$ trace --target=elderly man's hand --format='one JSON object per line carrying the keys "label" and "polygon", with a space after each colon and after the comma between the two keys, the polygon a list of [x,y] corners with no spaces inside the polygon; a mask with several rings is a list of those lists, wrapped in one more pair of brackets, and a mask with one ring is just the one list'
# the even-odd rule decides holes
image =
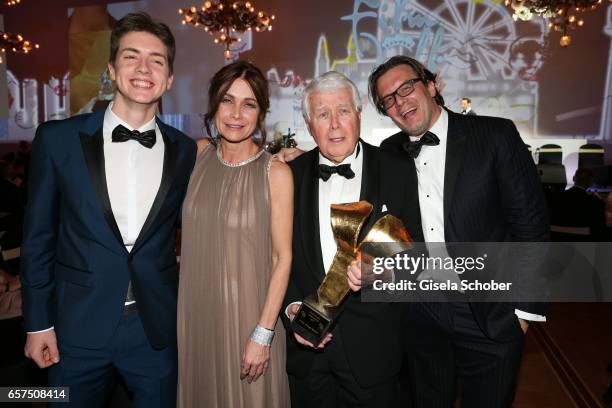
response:
{"label": "elderly man's hand", "polygon": [[362,284],[362,280],[361,261],[355,260],[349,264],[347,272],[347,278],[349,287],[352,291],[356,292],[361,290]]}
{"label": "elderly man's hand", "polygon": [[347,270],[347,278],[349,287],[352,291],[356,292],[374,283],[374,281],[379,279],[385,282],[392,282],[394,277],[392,270],[386,269],[381,273],[374,273],[374,269],[369,260],[362,262],[361,255],[358,254],[357,259],[350,263]]}
{"label": "elderly man's hand", "polygon": [[[316,349],[323,349],[328,342],[332,340],[332,333],[327,333],[324,337],[320,344],[316,346],[312,343],[296,333],[294,333],[294,337],[299,344]],[[293,321],[300,307],[300,304],[291,304],[288,309],[288,316],[291,322]]]}
{"label": "elderly man's hand", "polygon": [[278,153],[274,155],[277,159],[285,163],[293,160],[298,157],[304,153],[304,151],[297,148],[281,148],[279,152]]}
{"label": "elderly man's hand", "polygon": [[390,274],[389,270],[382,274],[374,274],[372,265],[366,262],[362,262],[359,255],[358,258],[349,264],[347,271],[347,277],[349,288],[355,292],[360,290],[364,287],[371,285],[375,280],[379,279],[388,280],[387,277]]}

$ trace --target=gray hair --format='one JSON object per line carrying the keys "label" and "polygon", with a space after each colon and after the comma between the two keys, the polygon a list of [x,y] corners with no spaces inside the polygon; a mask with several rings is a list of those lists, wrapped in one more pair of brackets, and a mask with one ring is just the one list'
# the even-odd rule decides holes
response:
{"label": "gray hair", "polygon": [[310,122],[310,103],[309,99],[311,94],[315,92],[327,92],[342,89],[350,89],[352,93],[354,106],[357,112],[361,112],[362,108],[359,92],[355,84],[346,76],[336,71],[329,71],[310,81],[304,90],[301,106],[303,118],[306,122]]}

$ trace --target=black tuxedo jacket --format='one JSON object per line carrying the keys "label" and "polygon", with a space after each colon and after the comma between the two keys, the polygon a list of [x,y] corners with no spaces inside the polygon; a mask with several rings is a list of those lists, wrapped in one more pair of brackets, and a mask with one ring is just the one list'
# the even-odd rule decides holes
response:
{"label": "black tuxedo jacket", "polygon": [[33,144],[29,186],[29,199],[26,210],[21,258],[23,308],[27,331],[38,331],[54,326],[60,342],[94,350],[107,344],[119,322],[124,306],[128,284],[131,279],[140,317],[149,342],[155,348],[160,349],[176,342],[176,310],[178,286],[178,267],[175,250],[175,234],[180,210],[196,155],[195,142],[179,131],[157,120],[165,149],[162,179],[151,209],[131,252],[125,249],[110,203],[105,172],[102,129],[105,109],[94,113],[57,121],[46,122],[39,126]]}
{"label": "black tuxedo jacket", "polygon": [[[338,328],[341,332],[346,354],[354,377],[361,386],[368,387],[381,383],[399,371],[403,357],[403,349],[400,336],[400,309],[396,303],[361,303],[360,294],[351,292],[344,303],[344,310],[337,323]],[[316,291],[325,276],[321,250],[319,226],[318,186],[319,180],[318,176],[319,150],[315,148],[290,163],[294,178],[295,190],[295,212],[293,234],[293,257],[291,273],[283,310],[283,321],[287,325],[284,310],[289,303],[302,300]],[[362,236],[381,215],[381,210],[384,204],[390,213],[400,218],[415,241],[423,240],[418,211],[418,196],[409,194],[412,187],[416,188],[416,174],[408,171],[409,165],[394,153],[383,153],[377,148],[361,141],[363,158],[362,179],[360,198],[369,201],[374,207],[372,213],[362,231]],[[322,352],[298,345],[290,328],[287,332],[287,370],[289,374],[302,378],[308,374],[315,354]],[[404,179],[398,184],[398,178]]]}
{"label": "black tuxedo jacket", "polygon": [[[448,128],[443,197],[445,242],[481,242],[530,241],[541,242],[549,240],[549,227],[547,206],[535,165],[514,124],[509,120],[491,117],[459,114],[448,111]],[[530,313],[545,315],[546,303],[475,303],[470,304],[472,311],[483,332],[490,338],[502,341],[508,340],[521,333],[514,311],[515,308]],[[402,145],[409,137],[401,131],[382,142],[381,149],[385,151],[403,152]],[[411,183],[412,195],[418,195],[418,186]],[[405,161],[415,162],[405,153]],[[413,308],[417,312],[419,305],[415,304]]]}

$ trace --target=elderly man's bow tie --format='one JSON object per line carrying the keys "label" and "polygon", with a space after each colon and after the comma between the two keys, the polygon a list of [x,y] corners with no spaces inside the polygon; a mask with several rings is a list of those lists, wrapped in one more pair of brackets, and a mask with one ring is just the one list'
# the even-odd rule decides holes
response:
{"label": "elderly man's bow tie", "polygon": [[112,132],[112,142],[124,142],[130,140],[130,139],[138,141],[142,145],[147,148],[151,148],[155,145],[156,141],[156,137],[155,128],[144,132],[140,132],[136,130],[131,131],[122,125],[117,125]]}
{"label": "elderly man's bow tie", "polygon": [[416,141],[409,141],[404,143],[403,146],[404,150],[409,154],[411,158],[416,159],[420,152],[423,145],[427,145],[434,146],[439,144],[440,142],[439,138],[434,134],[430,132],[427,132]]}
{"label": "elderly man's bow tie", "polygon": [[332,174],[336,173],[348,179],[352,179],[355,175],[355,174],[350,167],[350,164],[344,164],[336,166],[330,166],[323,164],[319,164],[318,171],[319,169],[319,176],[323,181],[327,181],[331,176]]}

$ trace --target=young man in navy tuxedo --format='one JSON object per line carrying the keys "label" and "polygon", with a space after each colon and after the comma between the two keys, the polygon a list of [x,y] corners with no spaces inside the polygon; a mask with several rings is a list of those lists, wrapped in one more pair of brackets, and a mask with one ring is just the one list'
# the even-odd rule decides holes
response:
{"label": "young man in navy tuxedo", "polygon": [[49,367],[49,385],[70,387],[70,404],[77,407],[101,406],[113,385],[115,373],[119,373],[133,394],[135,407],[175,407],[177,377],[176,314],[178,271],[175,250],[175,233],[180,209],[196,154],[195,142],[179,131],[162,123],[155,115],[160,98],[172,85],[175,41],[168,27],[143,13],[125,15],[113,30],[108,68],[117,88],[115,98],[106,110],[42,124],[38,129],[33,143],[28,204],[26,212],[22,250],[22,282],[24,315],[28,334],[24,353],[42,368]]}

